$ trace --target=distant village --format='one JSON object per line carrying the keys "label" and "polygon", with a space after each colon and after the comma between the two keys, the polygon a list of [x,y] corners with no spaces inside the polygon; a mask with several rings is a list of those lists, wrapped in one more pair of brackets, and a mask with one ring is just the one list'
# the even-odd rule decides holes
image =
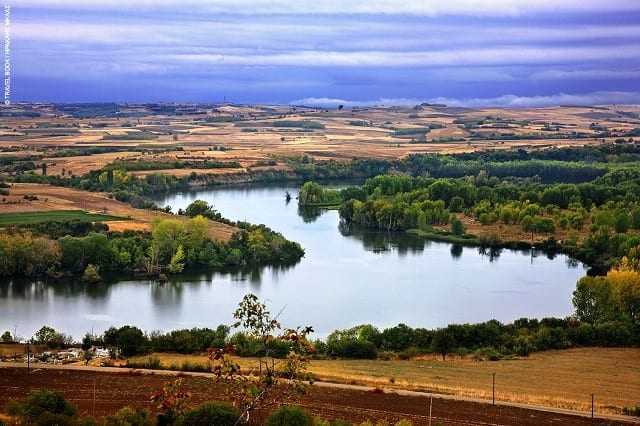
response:
{"label": "distant village", "polygon": [[79,347],[71,347],[63,349],[50,349],[43,345],[39,345],[23,343],[15,343],[0,343],[0,362],[25,363],[43,363],[61,365],[65,364],[78,363],[104,365],[104,361],[117,357],[117,350],[100,347],[92,347],[85,350]]}

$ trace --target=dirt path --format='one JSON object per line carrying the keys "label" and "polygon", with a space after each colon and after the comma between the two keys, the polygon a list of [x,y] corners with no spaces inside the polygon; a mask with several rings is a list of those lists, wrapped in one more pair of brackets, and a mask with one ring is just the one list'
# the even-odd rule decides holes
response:
{"label": "dirt path", "polygon": [[[432,424],[455,425],[601,425],[640,424],[640,419],[620,416],[598,415],[592,421],[590,413],[498,402],[493,406],[490,401],[418,392],[397,390],[384,392],[370,387],[316,382],[305,396],[293,402],[306,408],[315,415],[330,419],[340,418],[355,422],[361,422],[368,419],[394,421],[404,418],[409,419],[416,425],[429,425],[429,408],[431,403]],[[85,413],[102,417],[127,404],[149,408],[149,396],[173,376],[183,376],[197,403],[210,399],[222,398],[223,392],[220,385],[214,384],[209,373],[183,373],[161,370],[137,370],[99,367],[38,365],[28,374],[24,364],[4,363],[0,365],[0,406],[4,405],[9,399],[23,397],[29,390],[43,387],[60,390]]]}

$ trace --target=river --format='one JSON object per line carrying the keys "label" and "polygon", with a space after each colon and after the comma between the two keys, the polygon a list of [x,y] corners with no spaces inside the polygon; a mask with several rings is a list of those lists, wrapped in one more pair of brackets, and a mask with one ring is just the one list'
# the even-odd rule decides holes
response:
{"label": "river", "polygon": [[100,332],[112,325],[133,324],[147,331],[192,327],[214,327],[222,323],[231,323],[233,310],[245,293],[252,292],[263,298],[285,326],[312,325],[321,338],[335,329],[366,323],[384,327],[404,323],[412,326],[437,327],[452,323],[477,322],[495,319],[508,322],[521,317],[567,316],[572,312],[571,295],[577,279],[586,273],[585,267],[561,254],[551,258],[541,253],[505,250],[495,253],[483,253],[478,248],[460,247],[404,235],[365,232],[349,235],[339,230],[339,217],[337,211],[327,211],[314,215],[300,215],[295,199],[286,204],[285,191],[297,195],[297,185],[232,187],[173,194],[158,200],[161,205],[172,205],[174,212],[196,199],[203,199],[213,204],[226,218],[263,223],[304,247],[306,255],[298,264],[287,269],[272,268],[234,273],[203,273],[182,276],[164,284],[141,280],[126,280],[106,285],[49,285],[38,282],[0,282],[0,332],[15,329],[20,337],[29,337],[40,327],[46,324],[78,338],[90,331]]}

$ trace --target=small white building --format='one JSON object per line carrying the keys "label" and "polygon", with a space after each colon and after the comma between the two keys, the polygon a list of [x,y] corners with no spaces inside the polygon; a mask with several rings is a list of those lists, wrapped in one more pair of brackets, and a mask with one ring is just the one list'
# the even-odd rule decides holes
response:
{"label": "small white building", "polygon": [[95,351],[95,357],[100,358],[106,358],[110,357],[110,352],[108,349],[104,348],[95,348],[94,353]]}

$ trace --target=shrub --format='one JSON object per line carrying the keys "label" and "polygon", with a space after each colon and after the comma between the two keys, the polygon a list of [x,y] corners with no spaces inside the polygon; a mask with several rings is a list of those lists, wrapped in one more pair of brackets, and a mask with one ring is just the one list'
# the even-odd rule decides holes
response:
{"label": "shrub", "polygon": [[150,426],[154,424],[153,420],[147,410],[136,409],[129,407],[125,407],[117,411],[115,415],[107,416],[105,419],[105,426]]}
{"label": "shrub", "polygon": [[213,402],[209,402],[201,405],[193,409],[186,412],[178,419],[177,424],[180,426],[207,426],[211,425],[222,426],[231,426],[235,425],[240,415],[238,411],[230,405],[217,403]]}
{"label": "shrub", "polygon": [[19,417],[27,424],[36,424],[65,425],[70,424],[73,417],[76,413],[76,408],[66,401],[62,393],[56,391],[44,390],[36,390],[29,393],[23,402],[14,402],[9,405],[8,410],[9,414]]}
{"label": "shrub", "polygon": [[499,352],[492,348],[482,348],[475,351],[473,355],[473,359],[480,361],[497,361],[503,358]]}
{"label": "shrub", "polygon": [[44,412],[34,420],[31,424],[39,426],[78,426],[78,422],[73,417],[60,414],[56,414],[48,412]]}
{"label": "shrub", "polygon": [[94,284],[99,282],[101,281],[101,277],[99,274],[98,269],[95,265],[89,264],[85,269],[82,278],[82,280],[90,284]]}
{"label": "shrub", "polygon": [[313,426],[313,418],[305,411],[298,407],[292,407],[284,406],[272,412],[267,419],[266,426]]}
{"label": "shrub", "polygon": [[420,351],[415,347],[410,347],[405,350],[399,353],[398,356],[401,360],[409,360],[419,355],[420,355]]}

